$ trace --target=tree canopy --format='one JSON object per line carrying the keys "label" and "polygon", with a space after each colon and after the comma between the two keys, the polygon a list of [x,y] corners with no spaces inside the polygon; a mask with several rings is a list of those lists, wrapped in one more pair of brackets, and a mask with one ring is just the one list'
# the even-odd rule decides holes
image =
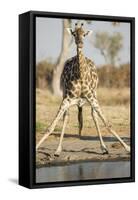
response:
{"label": "tree canopy", "polygon": [[105,32],[100,32],[96,33],[95,43],[94,44],[95,48],[99,49],[101,54],[102,56],[103,54],[106,64],[110,64],[115,65],[118,58],[118,54],[121,49],[123,45],[123,38],[121,34],[121,33],[116,32],[111,35],[109,33]]}

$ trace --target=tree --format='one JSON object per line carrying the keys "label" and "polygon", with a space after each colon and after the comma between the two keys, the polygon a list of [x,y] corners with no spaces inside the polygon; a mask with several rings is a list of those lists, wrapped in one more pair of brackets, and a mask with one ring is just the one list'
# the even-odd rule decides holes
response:
{"label": "tree", "polygon": [[116,63],[117,57],[118,59],[118,54],[123,45],[122,44],[122,39],[123,39],[121,34],[119,33],[114,33],[114,35],[110,37],[110,40],[108,49],[108,53],[109,59],[112,65],[115,65]]}
{"label": "tree", "polygon": [[116,32],[111,35],[110,35],[106,32],[98,32],[100,33],[96,33],[95,47],[99,49],[101,53],[102,57],[103,55],[106,63],[107,64],[115,65],[118,58],[118,54],[120,50],[122,47],[122,38],[123,40],[121,33]]}
{"label": "tree", "polygon": [[[122,36],[121,34],[117,32],[112,35],[110,35],[106,32],[100,32],[96,34],[95,47],[99,49],[101,53],[102,57],[103,55],[106,63],[106,68],[105,68],[107,76],[108,77],[111,69],[111,66],[115,66],[118,59],[118,54],[120,50],[122,47]],[[110,78],[106,78],[106,86],[109,87],[110,87],[110,83],[111,84],[109,79]]]}
{"label": "tree", "polygon": [[60,77],[63,70],[65,60],[67,59],[69,52],[70,41],[70,37],[66,29],[70,27],[70,23],[71,23],[70,19],[63,19],[62,24],[63,24],[62,26],[63,28],[62,39],[63,37],[62,41],[62,45],[60,54],[56,64],[53,71],[53,75],[52,86],[53,94],[57,96],[61,96],[62,95],[62,91],[60,87]]}
{"label": "tree", "polygon": [[100,33],[96,33],[96,39],[94,44],[95,48],[99,49],[101,54],[104,58],[106,63],[108,62],[108,53],[107,55],[108,51],[109,45],[110,40],[109,42],[109,36],[107,32],[98,32]]}

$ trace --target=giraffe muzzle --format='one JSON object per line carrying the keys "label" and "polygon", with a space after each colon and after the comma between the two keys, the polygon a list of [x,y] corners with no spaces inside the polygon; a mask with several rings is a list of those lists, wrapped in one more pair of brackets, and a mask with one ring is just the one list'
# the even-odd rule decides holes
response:
{"label": "giraffe muzzle", "polygon": [[79,42],[78,45],[79,48],[82,48],[83,46],[83,42]]}

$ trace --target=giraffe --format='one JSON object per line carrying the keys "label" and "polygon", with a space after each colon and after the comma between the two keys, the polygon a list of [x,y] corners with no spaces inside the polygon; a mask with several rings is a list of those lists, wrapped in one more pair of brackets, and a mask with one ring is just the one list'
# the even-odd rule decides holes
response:
{"label": "giraffe", "polygon": [[65,63],[63,71],[61,75],[61,83],[63,91],[63,98],[60,106],[56,116],[52,123],[47,129],[44,135],[41,139],[36,146],[36,151],[40,146],[49,136],[54,131],[55,127],[62,116],[63,116],[63,125],[59,143],[54,155],[59,156],[62,150],[62,143],[64,135],[66,124],[67,126],[68,117],[69,113],[68,112],[70,107],[77,104],[78,108],[79,134],[81,134],[82,126],[82,107],[87,101],[90,105],[91,109],[91,114],[99,137],[101,150],[103,154],[109,154],[108,150],[103,140],[98,121],[98,117],[102,121],[108,132],[118,139],[127,152],[130,152],[130,148],[113,129],[112,127],[106,119],[103,114],[97,99],[96,91],[98,83],[98,77],[95,65],[93,61],[88,58],[84,56],[82,49],[83,49],[83,43],[85,36],[89,35],[93,31],[84,31],[82,22],[79,26],[77,22],[75,25],[75,29],[73,30],[69,28],[68,30],[70,34],[74,37],[75,43],[77,47],[77,55],[67,60]]}

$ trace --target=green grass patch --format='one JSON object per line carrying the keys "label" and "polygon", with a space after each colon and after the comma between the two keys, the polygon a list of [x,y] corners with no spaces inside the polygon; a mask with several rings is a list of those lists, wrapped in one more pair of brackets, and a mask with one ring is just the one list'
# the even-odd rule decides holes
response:
{"label": "green grass patch", "polygon": [[58,127],[57,127],[53,130],[56,132],[61,132],[62,130],[62,128]]}
{"label": "green grass patch", "polygon": [[46,125],[45,124],[40,122],[36,122],[36,131],[41,132],[39,131],[43,131],[46,127]]}
{"label": "green grass patch", "polygon": [[[48,127],[47,124],[45,124],[41,122],[36,122],[36,131],[39,132],[40,132],[44,130]],[[62,130],[62,128],[58,127],[57,127],[53,130],[56,132],[61,132]]]}

